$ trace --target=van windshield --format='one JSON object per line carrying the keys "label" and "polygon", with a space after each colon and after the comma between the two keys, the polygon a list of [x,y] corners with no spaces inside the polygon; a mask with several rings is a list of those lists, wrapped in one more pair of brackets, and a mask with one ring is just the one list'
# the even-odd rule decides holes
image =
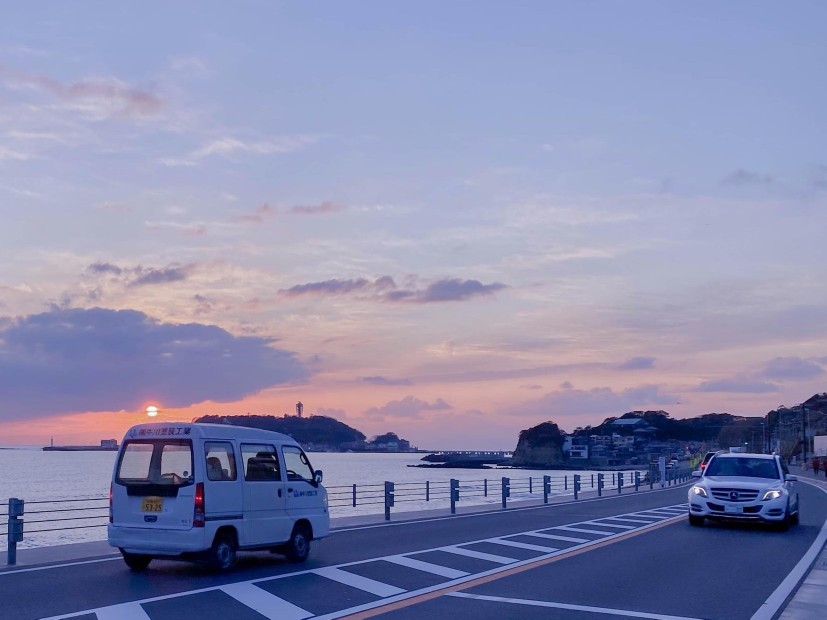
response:
{"label": "van windshield", "polygon": [[193,465],[192,444],[190,440],[168,439],[140,440],[128,441],[124,445],[117,469],[116,480],[123,484],[158,484],[182,486],[193,483]]}

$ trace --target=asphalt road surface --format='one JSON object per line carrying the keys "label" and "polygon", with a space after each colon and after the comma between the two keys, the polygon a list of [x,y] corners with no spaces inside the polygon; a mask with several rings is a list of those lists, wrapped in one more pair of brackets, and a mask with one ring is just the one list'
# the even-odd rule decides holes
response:
{"label": "asphalt road surface", "polygon": [[280,555],[265,553],[241,554],[239,565],[230,574],[216,575],[190,563],[155,560],[143,574],[129,571],[119,557],[92,558],[77,562],[0,571],[0,619],[76,618],[86,620],[276,619],[381,617],[395,620],[451,617],[545,619],[674,618],[735,620],[752,618],[812,546],[827,516],[827,493],[801,482],[802,522],[787,533],[760,526],[724,525],[689,526],[686,519],[686,486],[552,505],[336,530],[329,538],[315,543],[306,564],[290,564]]}

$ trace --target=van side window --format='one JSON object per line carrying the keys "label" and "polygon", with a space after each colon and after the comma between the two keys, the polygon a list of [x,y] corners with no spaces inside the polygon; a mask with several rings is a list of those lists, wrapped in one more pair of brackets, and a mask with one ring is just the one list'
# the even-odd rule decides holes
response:
{"label": "van side window", "polygon": [[245,474],[245,480],[250,481],[280,481],[281,477],[278,460],[275,448],[271,445],[263,444],[242,444],[241,448]]}
{"label": "van side window", "polygon": [[237,479],[236,464],[232,444],[228,442],[205,442],[206,468],[208,481],[233,481]]}
{"label": "van side window", "polygon": [[284,458],[287,476],[287,480],[305,480],[312,483],[314,477],[313,470],[305,454],[300,448],[292,446],[284,446],[282,450]]}

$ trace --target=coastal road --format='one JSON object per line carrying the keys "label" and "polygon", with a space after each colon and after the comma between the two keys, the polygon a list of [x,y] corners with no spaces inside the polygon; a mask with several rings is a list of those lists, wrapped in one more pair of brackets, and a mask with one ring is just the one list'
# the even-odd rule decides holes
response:
{"label": "coastal road", "polygon": [[314,545],[308,562],[298,565],[287,563],[281,556],[262,553],[242,555],[236,571],[219,577],[189,563],[154,561],[146,573],[132,573],[118,557],[93,558],[68,565],[39,566],[0,570],[0,619],[162,620],[187,618],[233,620],[371,617],[394,619],[447,617],[502,618],[704,618],[726,620],[771,618],[779,603],[772,596],[815,542],[827,517],[827,493],[801,482],[802,522],[787,533],[756,526],[710,525],[697,529],[686,522],[686,486],[561,504],[341,529]]}

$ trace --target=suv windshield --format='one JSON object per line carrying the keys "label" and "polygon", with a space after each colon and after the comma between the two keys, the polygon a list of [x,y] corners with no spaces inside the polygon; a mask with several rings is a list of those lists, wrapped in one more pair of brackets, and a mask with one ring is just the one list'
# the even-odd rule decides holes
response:
{"label": "suv windshield", "polygon": [[705,476],[731,476],[779,479],[780,475],[774,459],[769,459],[751,458],[747,457],[739,458],[726,458],[720,457],[711,460],[705,471]]}

